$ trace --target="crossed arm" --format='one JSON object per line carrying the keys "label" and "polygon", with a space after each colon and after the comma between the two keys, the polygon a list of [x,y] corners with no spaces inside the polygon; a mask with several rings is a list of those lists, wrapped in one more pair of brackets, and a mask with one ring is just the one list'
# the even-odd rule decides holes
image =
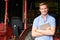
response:
{"label": "crossed arm", "polygon": [[50,30],[49,28],[45,30],[40,30],[36,28],[32,28],[32,36],[34,37],[47,35],[54,35],[55,31],[55,27],[50,27]]}

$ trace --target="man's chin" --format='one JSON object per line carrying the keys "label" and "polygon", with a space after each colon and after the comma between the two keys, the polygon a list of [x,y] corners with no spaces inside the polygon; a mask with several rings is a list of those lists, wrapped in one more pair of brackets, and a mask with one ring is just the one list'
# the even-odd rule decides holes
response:
{"label": "man's chin", "polygon": [[48,15],[46,14],[41,14],[44,15]]}

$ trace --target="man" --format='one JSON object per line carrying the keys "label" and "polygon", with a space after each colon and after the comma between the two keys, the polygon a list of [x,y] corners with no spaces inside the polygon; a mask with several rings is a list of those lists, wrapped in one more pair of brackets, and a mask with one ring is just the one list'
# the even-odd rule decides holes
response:
{"label": "man", "polygon": [[[53,36],[55,32],[56,25],[55,22],[55,18],[49,15],[48,12],[48,7],[47,3],[43,2],[45,3],[40,3],[39,8],[40,13],[41,11],[41,15],[35,18],[33,23],[32,30],[32,36],[35,37],[35,40],[53,40]],[[45,26],[45,30],[41,29],[42,26],[40,26],[45,24],[49,24],[50,26],[46,28]]]}

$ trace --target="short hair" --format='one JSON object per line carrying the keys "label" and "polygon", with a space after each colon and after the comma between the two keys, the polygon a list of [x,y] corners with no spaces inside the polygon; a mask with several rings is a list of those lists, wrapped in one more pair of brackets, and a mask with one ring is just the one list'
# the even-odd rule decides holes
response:
{"label": "short hair", "polygon": [[46,5],[48,8],[48,4],[45,2],[43,2],[39,4],[39,7],[43,5]]}

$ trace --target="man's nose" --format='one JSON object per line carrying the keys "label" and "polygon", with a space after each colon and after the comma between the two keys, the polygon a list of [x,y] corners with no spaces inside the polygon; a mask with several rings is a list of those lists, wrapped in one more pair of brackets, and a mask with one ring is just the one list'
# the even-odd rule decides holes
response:
{"label": "man's nose", "polygon": [[42,10],[45,11],[45,9]]}

